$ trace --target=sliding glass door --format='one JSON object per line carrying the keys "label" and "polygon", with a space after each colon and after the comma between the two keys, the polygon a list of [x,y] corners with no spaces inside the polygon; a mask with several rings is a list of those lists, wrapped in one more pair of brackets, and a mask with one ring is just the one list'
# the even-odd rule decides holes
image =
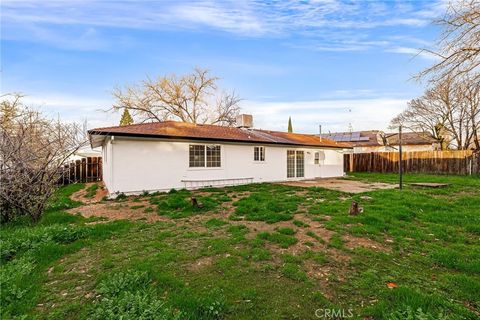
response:
{"label": "sliding glass door", "polygon": [[305,166],[304,163],[304,151],[287,150],[287,178],[292,178],[296,177],[301,178],[299,177],[304,177]]}
{"label": "sliding glass door", "polygon": [[287,178],[291,178],[295,177],[295,151],[293,150],[287,150]]}

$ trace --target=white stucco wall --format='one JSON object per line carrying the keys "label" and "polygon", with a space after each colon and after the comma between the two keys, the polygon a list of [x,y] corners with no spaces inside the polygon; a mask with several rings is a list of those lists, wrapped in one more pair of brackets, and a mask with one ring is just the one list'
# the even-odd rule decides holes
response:
{"label": "white stucco wall", "polygon": [[[189,168],[189,144],[213,144],[209,142],[189,142],[153,139],[139,139],[115,137],[113,142],[109,137],[103,145],[103,155],[104,159],[103,172],[105,184],[110,193],[122,192],[127,193],[140,193],[145,190],[152,191],[164,191],[173,188],[189,188],[220,184],[236,184],[250,182],[267,182],[288,180],[297,178],[287,179],[287,150],[303,150],[305,154],[305,177],[300,179],[309,179],[317,177],[343,176],[343,154],[336,150],[316,148],[302,148],[285,146],[257,145],[265,147],[265,162],[257,162],[253,160],[254,144],[218,143],[221,147],[221,168]],[[321,157],[320,164],[314,164],[314,152],[324,152],[325,158]]]}

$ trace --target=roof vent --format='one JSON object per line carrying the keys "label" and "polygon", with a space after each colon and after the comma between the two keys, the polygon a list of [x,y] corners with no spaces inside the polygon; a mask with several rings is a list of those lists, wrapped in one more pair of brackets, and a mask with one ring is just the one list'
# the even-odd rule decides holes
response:
{"label": "roof vent", "polygon": [[239,114],[236,118],[236,126],[239,128],[252,128],[253,126],[253,116],[248,114]]}

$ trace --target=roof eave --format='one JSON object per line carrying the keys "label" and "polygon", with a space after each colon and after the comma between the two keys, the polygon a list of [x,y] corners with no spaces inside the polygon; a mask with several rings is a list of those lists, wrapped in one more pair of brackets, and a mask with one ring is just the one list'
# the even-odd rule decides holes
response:
{"label": "roof eave", "polygon": [[[91,146],[94,147],[94,145],[91,137],[94,135],[99,136],[115,136],[148,138],[167,139],[177,139],[184,140],[205,141],[232,142],[241,143],[254,143],[258,144],[281,145],[287,145],[301,147],[318,147],[323,148],[346,149],[353,149],[353,146],[337,145],[325,145],[311,144],[289,143],[285,142],[280,143],[271,141],[260,141],[252,140],[252,141],[232,139],[213,138],[203,137],[186,137],[166,135],[150,134],[133,133],[117,132],[112,132],[89,130],[88,133],[90,138]],[[101,145],[101,144],[96,143],[97,147]],[[104,139],[102,139],[102,144]]]}

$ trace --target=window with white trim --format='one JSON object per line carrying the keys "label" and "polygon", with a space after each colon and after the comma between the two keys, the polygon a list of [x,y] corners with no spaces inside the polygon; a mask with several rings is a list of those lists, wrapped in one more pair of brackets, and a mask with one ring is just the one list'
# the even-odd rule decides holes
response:
{"label": "window with white trim", "polygon": [[265,161],[265,147],[254,147],[254,161]]}
{"label": "window with white trim", "polygon": [[315,152],[314,157],[314,164],[319,164],[320,157],[320,153],[319,152]]}
{"label": "window with white trim", "polygon": [[221,167],[221,149],[219,145],[189,145],[189,167]]}

